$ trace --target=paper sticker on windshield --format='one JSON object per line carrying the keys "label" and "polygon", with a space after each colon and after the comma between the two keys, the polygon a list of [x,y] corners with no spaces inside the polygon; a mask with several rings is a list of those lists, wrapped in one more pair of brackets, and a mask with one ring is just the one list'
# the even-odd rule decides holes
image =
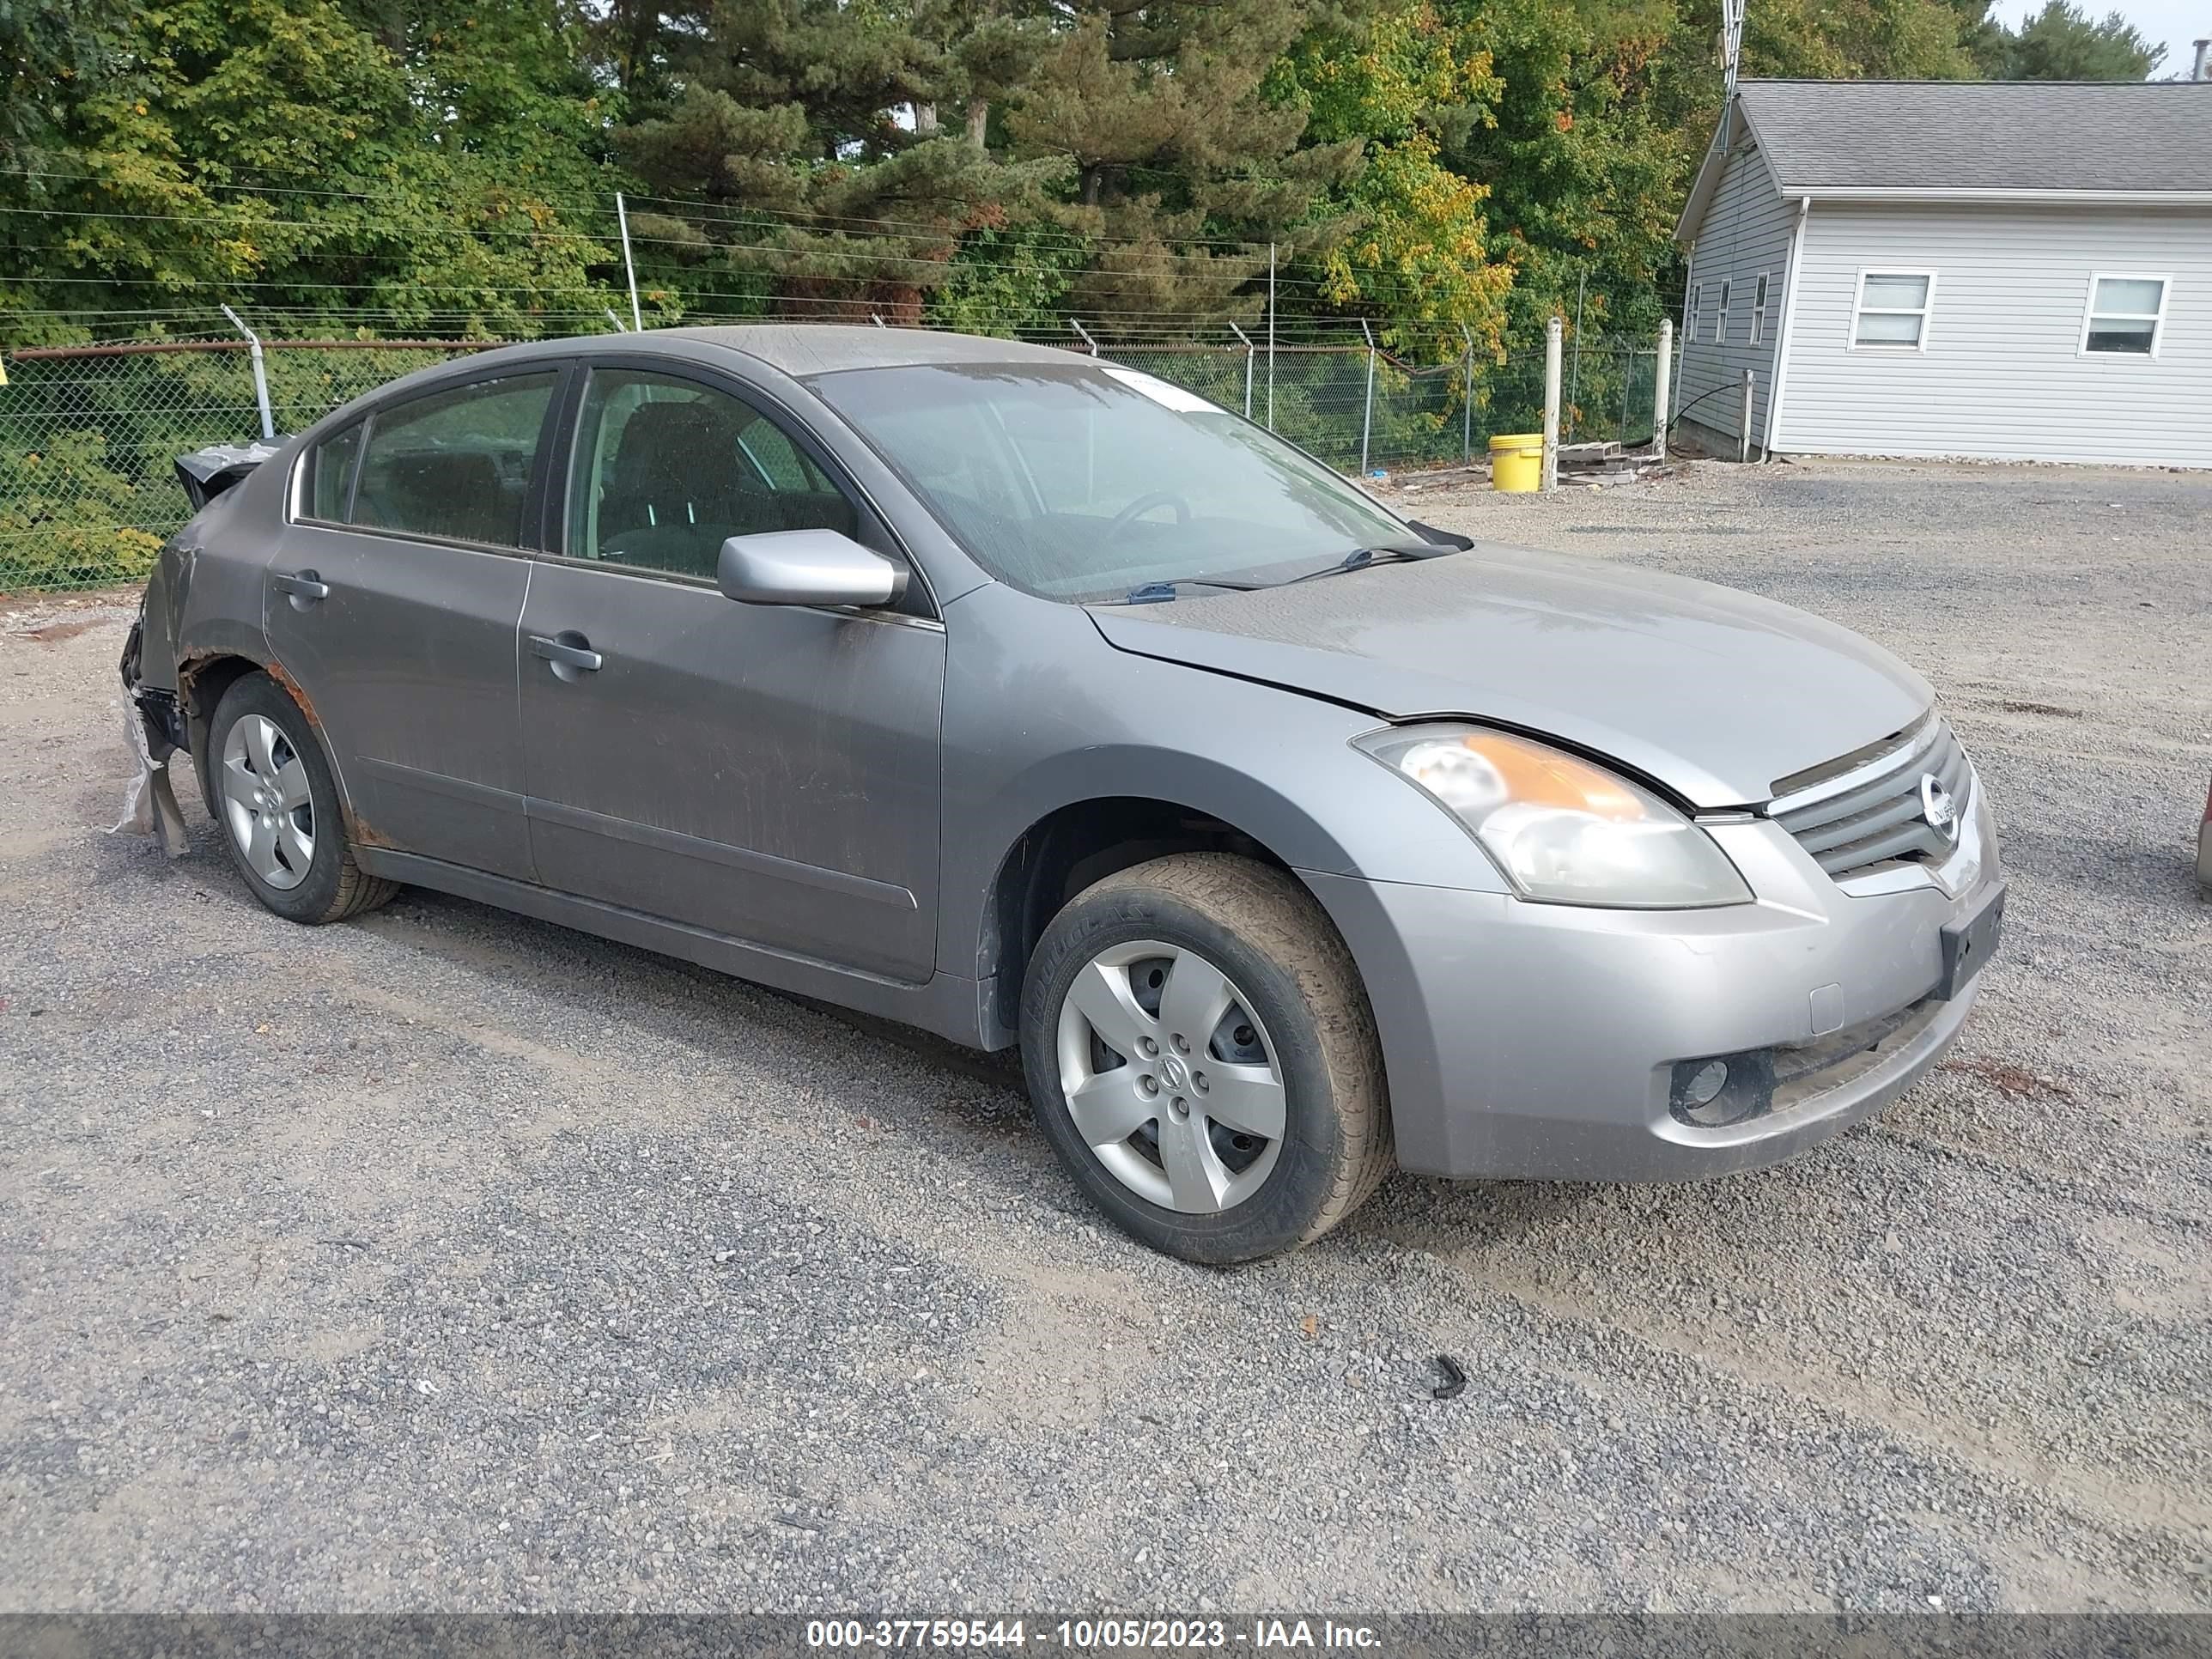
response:
{"label": "paper sticker on windshield", "polygon": [[1164,381],[1135,370],[1109,364],[1100,365],[1107,374],[1173,411],[1188,413],[1221,412],[1214,404]]}

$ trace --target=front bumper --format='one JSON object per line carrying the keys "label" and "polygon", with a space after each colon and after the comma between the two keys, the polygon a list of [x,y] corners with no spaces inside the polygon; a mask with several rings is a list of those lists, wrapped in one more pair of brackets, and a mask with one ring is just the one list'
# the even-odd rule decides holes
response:
{"label": "front bumper", "polygon": [[[1932,995],[1943,975],[1942,930],[1976,913],[2003,883],[1994,830],[1978,779],[1956,850],[1939,870],[1898,872],[1850,892],[1826,876],[1778,825],[1761,818],[1712,828],[1758,896],[1756,903],[1711,910],[1639,912],[1530,903],[1498,894],[1398,884],[1303,872],[1358,960],[1382,1039],[1400,1165],[1413,1172],[1451,1176],[1625,1181],[1695,1178],[1771,1164],[1875,1114],[1929,1070],[1956,1036],[1979,991],[1978,977],[1946,1001]],[[1797,1076],[1764,1115],[1722,1128],[1682,1121],[1668,1107],[1675,1066],[1683,1060],[1781,1050]]]}

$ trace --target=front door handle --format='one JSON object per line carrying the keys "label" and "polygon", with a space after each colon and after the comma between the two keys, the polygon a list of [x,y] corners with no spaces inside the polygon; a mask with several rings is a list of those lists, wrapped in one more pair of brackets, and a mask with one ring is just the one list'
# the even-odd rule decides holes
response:
{"label": "front door handle", "polygon": [[310,605],[329,597],[330,588],[313,568],[292,574],[276,574],[272,578],[272,584],[276,590],[289,596],[295,609],[303,611]]}
{"label": "front door handle", "polygon": [[603,665],[602,654],[590,648],[587,638],[575,630],[565,630],[554,636],[533,635],[526,636],[533,654],[550,662],[555,677],[571,683],[581,673],[597,672]]}

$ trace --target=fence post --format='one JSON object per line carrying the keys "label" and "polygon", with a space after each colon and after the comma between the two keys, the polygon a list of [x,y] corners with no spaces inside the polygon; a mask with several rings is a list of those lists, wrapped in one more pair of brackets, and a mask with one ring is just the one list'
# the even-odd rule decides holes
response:
{"label": "fence post", "polygon": [[263,346],[258,337],[227,304],[220,308],[247,342],[263,441],[274,442],[272,412],[266,379]]}
{"label": "fence post", "polygon": [[1548,319],[1547,327],[1541,465],[1539,488],[1547,492],[1556,489],[1561,398],[1563,319],[1556,313]]}
{"label": "fence post", "polygon": [[1271,241],[1268,258],[1267,332],[1268,368],[1266,426],[1272,433],[1275,427],[1276,299],[1276,244]]}
{"label": "fence post", "polygon": [[1662,319],[1660,325],[1654,395],[1654,455],[1662,463],[1667,459],[1669,381],[1673,351],[1673,324],[1671,319]]}
{"label": "fence post", "polygon": [[619,231],[623,246],[627,281],[635,331],[642,331],[641,313],[640,310],[631,247],[627,226],[626,205],[622,191],[616,193]]}
{"label": "fence post", "polygon": [[1474,343],[1471,331],[1464,324],[1460,325],[1464,343],[1463,417],[1463,464],[1471,465],[1472,452],[1472,410],[1474,384]]}
{"label": "fence post", "polygon": [[1753,403],[1754,372],[1747,368],[1743,374],[1739,424],[1739,463],[1747,461],[1750,444],[1749,427]]}
{"label": "fence post", "polygon": [[1366,320],[1363,319],[1360,325],[1366,344],[1366,368],[1360,470],[1364,477],[1370,471],[1370,452],[1376,360],[1376,347],[1371,331]]}
{"label": "fence post", "polygon": [[1098,343],[1078,319],[1072,318],[1068,320],[1073,330],[1084,342],[1091,356],[1095,358],[1100,356]]}
{"label": "fence post", "polygon": [[1255,343],[1232,319],[1228,325],[1239,341],[1243,343],[1246,352],[1243,389],[1243,416],[1248,421],[1251,418],[1253,404]]}
{"label": "fence post", "polygon": [[1585,290],[1587,276],[1585,272],[1578,279],[1574,347],[1565,409],[1568,432],[1577,436],[1580,429],[1579,370],[1582,354]]}

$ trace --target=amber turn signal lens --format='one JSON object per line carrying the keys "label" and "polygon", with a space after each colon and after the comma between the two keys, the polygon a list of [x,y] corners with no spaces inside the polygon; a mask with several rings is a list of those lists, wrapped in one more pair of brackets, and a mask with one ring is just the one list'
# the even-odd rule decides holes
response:
{"label": "amber turn signal lens", "polygon": [[1609,774],[1558,750],[1527,743],[1502,733],[1474,731],[1462,739],[1465,747],[1487,760],[1500,774],[1510,798],[1522,804],[1578,811],[1613,822],[1633,822],[1646,817],[1643,801]]}

